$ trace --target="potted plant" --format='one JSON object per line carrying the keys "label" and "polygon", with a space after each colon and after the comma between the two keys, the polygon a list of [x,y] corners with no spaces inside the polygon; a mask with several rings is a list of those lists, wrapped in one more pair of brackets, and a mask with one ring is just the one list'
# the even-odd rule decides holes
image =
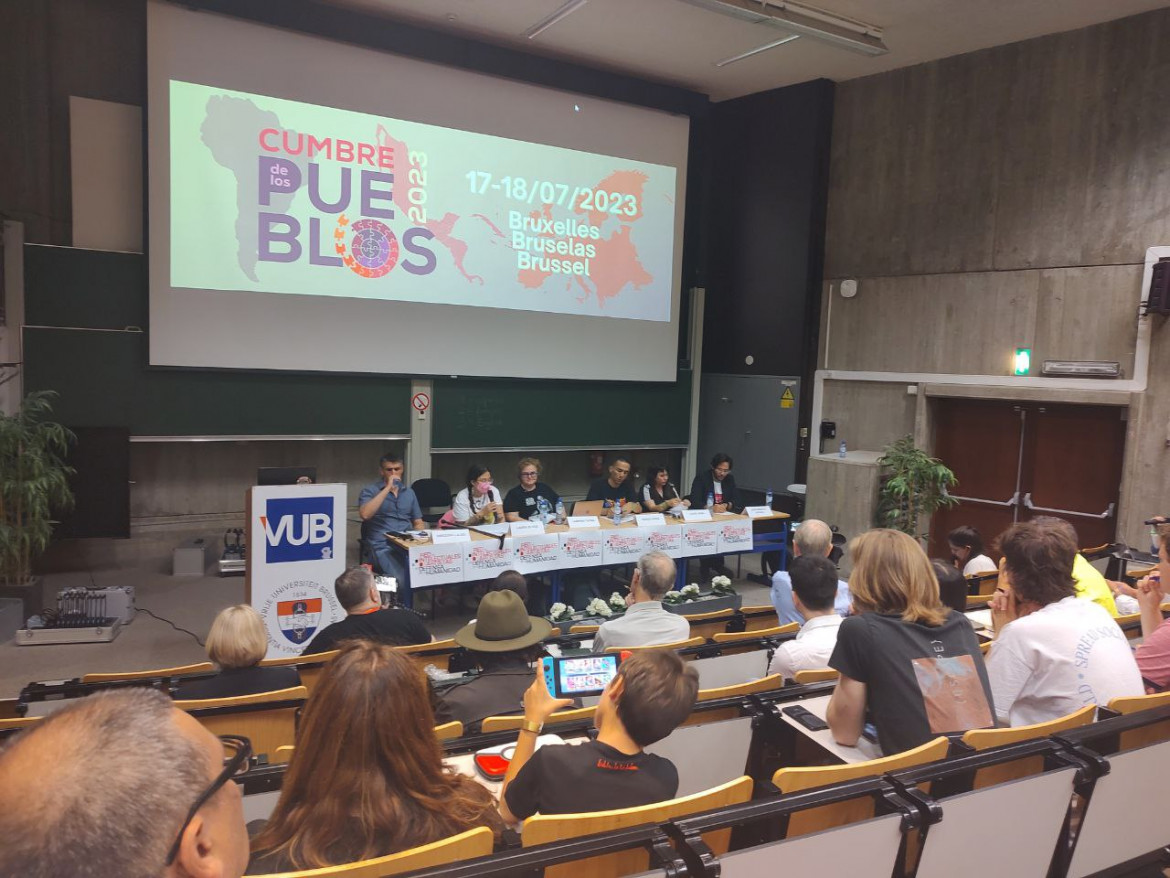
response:
{"label": "potted plant", "polygon": [[39,581],[32,580],[32,565],[35,558],[48,548],[56,522],[52,514],[71,509],[74,499],[68,480],[75,470],[65,464],[65,456],[75,437],[67,428],[50,420],[54,391],[38,391],[27,395],[18,411],[11,415],[0,412],[0,594],[25,600],[25,616],[40,609]]}
{"label": "potted plant", "polygon": [[947,489],[958,483],[954,473],[940,461],[916,446],[911,436],[907,435],[886,447],[877,462],[884,469],[878,502],[877,525],[901,531],[919,540],[925,540],[928,535],[924,528],[929,526],[930,518],[938,509],[955,505],[957,501],[947,493]]}

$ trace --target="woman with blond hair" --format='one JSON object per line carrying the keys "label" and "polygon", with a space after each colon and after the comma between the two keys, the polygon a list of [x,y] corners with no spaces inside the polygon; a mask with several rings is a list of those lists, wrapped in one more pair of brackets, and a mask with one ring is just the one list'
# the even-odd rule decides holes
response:
{"label": "woman with blond hair", "polygon": [[250,606],[241,604],[225,608],[215,618],[206,641],[206,650],[211,661],[218,666],[219,672],[213,677],[195,678],[180,684],[176,698],[185,700],[232,697],[279,690],[300,685],[296,668],[260,667],[259,662],[264,659],[268,646],[268,636],[259,613]]}
{"label": "woman with blond hair", "polygon": [[938,583],[930,562],[918,543],[905,533],[879,528],[857,537],[850,546],[852,613],[841,625],[829,665],[842,675],[828,707],[827,719],[836,742],[854,747],[868,718],[875,725],[880,748],[888,756],[920,745],[939,735],[993,726],[990,688],[979,645],[970,622],[963,615],[940,604]]}
{"label": "woman with blond hair", "polygon": [[479,783],[444,767],[424,673],[406,656],[385,644],[351,639],[327,666],[305,707],[299,726],[296,749],[284,778],[278,803],[264,828],[252,841],[253,855],[247,875],[320,868],[373,858],[428,844],[482,825],[499,832],[503,828],[492,795]]}

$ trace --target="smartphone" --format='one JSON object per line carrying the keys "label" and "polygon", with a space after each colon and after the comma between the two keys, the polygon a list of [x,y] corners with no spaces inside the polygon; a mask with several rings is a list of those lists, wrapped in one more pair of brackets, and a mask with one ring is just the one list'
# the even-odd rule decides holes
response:
{"label": "smartphone", "polygon": [[542,660],[544,678],[549,691],[556,698],[570,698],[600,694],[616,675],[621,659],[621,654],[600,654],[585,656],[575,656],[555,658],[547,657]]}

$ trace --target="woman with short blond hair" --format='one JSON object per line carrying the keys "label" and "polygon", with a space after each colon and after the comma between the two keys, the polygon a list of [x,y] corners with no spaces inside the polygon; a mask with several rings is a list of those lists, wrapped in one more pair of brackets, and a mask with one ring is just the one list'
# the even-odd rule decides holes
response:
{"label": "woman with short blond hair", "polygon": [[848,583],[852,597],[852,615],[841,623],[835,648],[828,664],[842,675],[828,708],[827,719],[837,743],[855,746],[869,714],[883,752],[889,755],[919,746],[939,735],[993,726],[989,684],[977,638],[967,617],[940,604],[938,583],[926,554],[913,538],[896,530],[874,529],[855,539],[849,549],[853,565]]}
{"label": "woman with short blond hair", "polygon": [[225,608],[218,614],[212,624],[205,646],[209,659],[220,668],[216,676],[191,679],[181,683],[176,698],[186,700],[231,697],[278,690],[298,686],[299,676],[295,668],[261,667],[258,663],[265,658],[268,648],[268,636],[262,619],[257,611],[249,605],[240,604]]}

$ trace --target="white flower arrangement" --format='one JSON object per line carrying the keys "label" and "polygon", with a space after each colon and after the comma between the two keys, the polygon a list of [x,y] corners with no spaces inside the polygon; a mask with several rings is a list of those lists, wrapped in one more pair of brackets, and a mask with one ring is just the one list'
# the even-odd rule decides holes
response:
{"label": "white flower arrangement", "polygon": [[555,602],[550,608],[549,618],[553,622],[562,622],[571,619],[575,611],[572,606],[561,602]]}
{"label": "white flower arrangement", "polygon": [[609,606],[616,611],[623,612],[626,608],[626,601],[625,597],[615,590],[611,595],[608,601]]}
{"label": "white flower arrangement", "polygon": [[594,615],[608,618],[613,615],[613,611],[607,602],[600,598],[593,598],[586,607],[586,613],[590,615]]}
{"label": "white flower arrangement", "polygon": [[722,587],[726,588],[731,586],[731,581],[729,577],[722,575],[717,575],[712,578],[711,583],[712,587]]}
{"label": "white flower arrangement", "polygon": [[700,589],[697,583],[691,583],[681,588],[681,594],[685,596],[688,599],[692,599],[697,598],[700,594]]}

